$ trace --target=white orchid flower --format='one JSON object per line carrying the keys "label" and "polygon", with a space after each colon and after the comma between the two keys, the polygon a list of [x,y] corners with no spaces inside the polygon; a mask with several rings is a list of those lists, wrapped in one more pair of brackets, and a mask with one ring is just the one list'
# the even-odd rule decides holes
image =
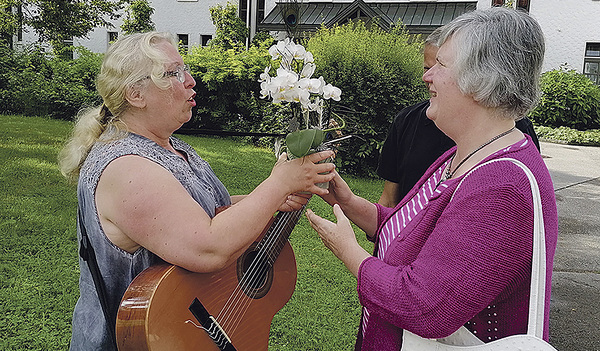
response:
{"label": "white orchid flower", "polygon": [[324,83],[325,82],[319,79],[314,79],[314,78],[309,80],[308,89],[310,93],[318,94],[321,90],[322,87]]}
{"label": "white orchid flower", "polygon": [[303,68],[300,74],[301,78],[302,77],[310,78],[315,71],[316,67],[317,66],[313,63],[306,63],[308,64],[304,64]]}
{"label": "white orchid flower", "polygon": [[338,88],[330,84],[326,84],[323,88],[323,98],[326,99],[332,99],[336,101],[340,101],[341,97],[341,89]]}
{"label": "white orchid flower", "polygon": [[270,94],[271,96],[270,91],[271,88],[269,82],[262,82],[260,85],[261,91],[260,89],[261,98],[265,98],[269,96]]}
{"label": "white orchid flower", "polygon": [[279,51],[277,45],[274,45],[270,47],[268,51],[273,61],[277,59],[281,56]]}
{"label": "white orchid flower", "polygon": [[305,64],[310,63],[314,63],[314,58],[312,53],[308,51],[306,51],[306,53],[304,57],[304,62]]}
{"label": "white orchid flower", "polygon": [[294,45],[292,50],[293,58],[296,60],[304,60],[306,54],[306,50],[302,45],[298,44],[296,45]]}
{"label": "white orchid flower", "polygon": [[269,66],[265,68],[264,72],[260,74],[258,82],[269,82],[271,78],[269,74],[271,67],[272,66]]}
{"label": "white orchid flower", "polygon": [[323,95],[323,89],[326,85],[325,81],[322,75],[317,79],[320,81],[320,85],[318,93],[319,95]]}
{"label": "white orchid flower", "polygon": [[310,93],[307,91],[298,89],[298,99],[303,108],[306,109],[306,107],[310,102]]}
{"label": "white orchid flower", "polygon": [[284,94],[280,93],[282,92],[279,92],[271,94],[272,100],[272,101],[274,104],[278,104],[284,101],[287,101],[283,98],[285,98]]}

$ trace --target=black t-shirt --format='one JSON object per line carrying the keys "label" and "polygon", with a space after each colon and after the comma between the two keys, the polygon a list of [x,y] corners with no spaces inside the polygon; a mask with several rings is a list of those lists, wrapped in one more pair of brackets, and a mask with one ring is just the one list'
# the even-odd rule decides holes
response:
{"label": "black t-shirt", "polygon": [[[429,106],[429,100],[407,107],[400,111],[392,124],[380,154],[377,172],[379,176],[388,181],[398,183],[400,194],[399,198],[403,198],[412,188],[432,163],[446,151],[456,144],[440,130],[426,115],[426,111]],[[523,132],[530,135],[539,150],[539,143],[530,119],[524,118],[516,122],[516,127]]]}

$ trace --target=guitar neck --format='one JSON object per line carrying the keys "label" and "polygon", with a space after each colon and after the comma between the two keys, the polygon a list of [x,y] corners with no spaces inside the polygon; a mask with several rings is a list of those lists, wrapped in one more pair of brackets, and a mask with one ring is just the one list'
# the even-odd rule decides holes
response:
{"label": "guitar neck", "polygon": [[302,208],[296,211],[286,212],[280,212],[276,215],[272,224],[268,229],[263,238],[258,244],[256,248],[267,253],[267,259],[270,265],[273,265],[290,236],[293,229],[297,223],[305,208],[305,205]]}

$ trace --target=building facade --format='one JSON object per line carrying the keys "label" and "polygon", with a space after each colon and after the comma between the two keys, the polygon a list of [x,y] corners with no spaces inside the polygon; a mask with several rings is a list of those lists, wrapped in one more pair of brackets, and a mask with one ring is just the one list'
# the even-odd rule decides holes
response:
{"label": "building facade", "polygon": [[[368,22],[376,18],[379,25],[386,29],[401,20],[411,33],[425,35],[463,13],[478,8],[484,8],[503,4],[509,0],[438,0],[298,0],[229,0],[238,7],[240,15],[250,27],[251,36],[258,31],[268,31],[274,35],[285,36],[287,25],[294,24],[298,31],[313,31],[322,25],[329,26],[359,19]],[[540,23],[546,38],[546,54],[543,67],[544,71],[565,67],[585,74],[596,83],[600,85],[600,0],[512,0],[516,6],[527,11]],[[155,9],[152,19],[159,31],[171,32],[187,47],[206,45],[216,32],[210,17],[209,9],[218,4],[225,5],[228,0],[149,0],[150,6]],[[121,21],[114,21],[114,28],[98,28],[89,34],[88,38],[74,38],[73,44],[86,47],[95,52],[105,52],[110,42],[119,36]],[[21,43],[36,41],[34,33],[25,31],[19,39]],[[296,12],[289,12],[291,2],[297,5]],[[284,18],[295,23],[286,23]]]}

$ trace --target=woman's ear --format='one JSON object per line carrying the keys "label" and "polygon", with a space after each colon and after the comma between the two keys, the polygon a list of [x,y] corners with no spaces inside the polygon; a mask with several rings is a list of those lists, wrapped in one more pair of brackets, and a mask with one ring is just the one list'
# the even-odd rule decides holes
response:
{"label": "woman's ear", "polygon": [[144,108],[146,105],[145,97],[140,86],[139,87],[138,83],[127,88],[125,97],[126,99],[132,107],[140,108]]}

